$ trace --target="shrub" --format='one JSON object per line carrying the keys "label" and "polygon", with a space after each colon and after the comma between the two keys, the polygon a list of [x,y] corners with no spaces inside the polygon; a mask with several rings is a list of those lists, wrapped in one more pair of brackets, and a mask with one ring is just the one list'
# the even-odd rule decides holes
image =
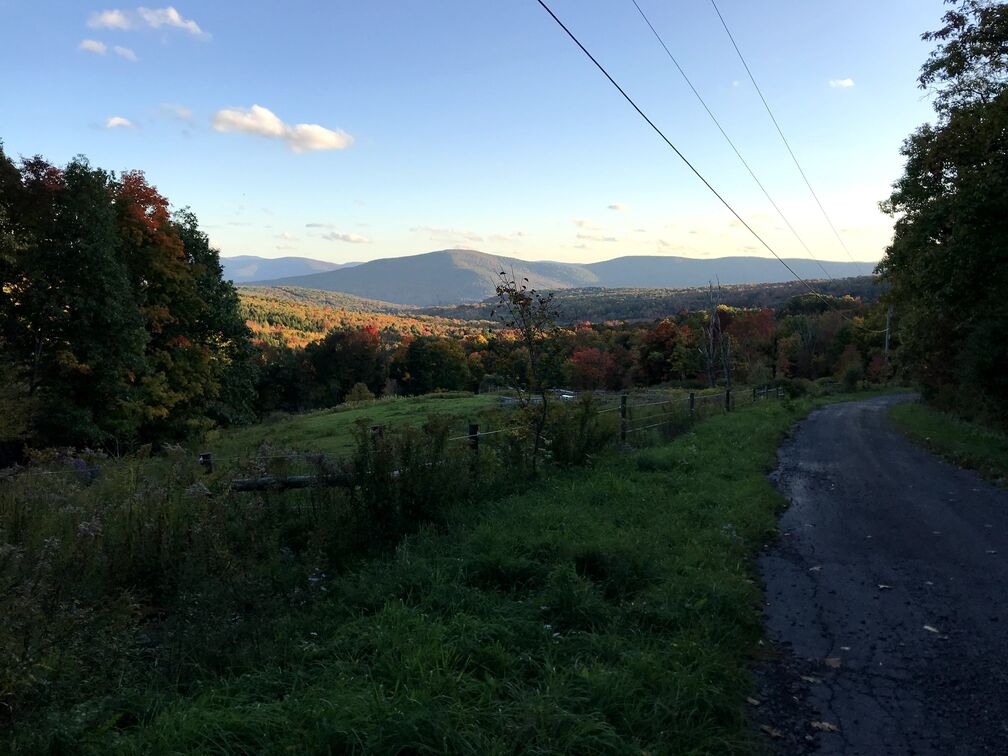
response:
{"label": "shrub", "polygon": [[375,399],[374,395],[364,382],[356,382],[348,392],[344,401],[349,403],[356,402],[369,401]]}
{"label": "shrub", "polygon": [[585,394],[572,406],[554,403],[551,409],[546,435],[549,441],[548,449],[554,463],[563,468],[587,464],[596,455],[610,444],[615,438],[617,430],[617,421],[614,413],[604,416],[598,414],[595,402],[591,394]]}

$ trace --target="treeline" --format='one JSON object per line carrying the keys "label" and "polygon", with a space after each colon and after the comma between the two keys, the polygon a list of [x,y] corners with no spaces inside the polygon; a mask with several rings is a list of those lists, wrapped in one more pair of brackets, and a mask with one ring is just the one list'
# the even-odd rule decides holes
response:
{"label": "treeline", "polygon": [[493,323],[486,320],[474,321],[447,318],[417,313],[413,309],[340,294],[287,287],[239,287],[240,310],[253,334],[253,341],[259,345],[277,347],[303,347],[322,338],[333,329],[357,329],[367,326],[402,335],[430,335],[460,337],[492,327]]}
{"label": "treeline", "polygon": [[891,289],[888,298],[900,316],[901,356],[922,388],[925,397],[941,407],[1008,427],[1008,227],[1008,3],[985,0],[957,0],[943,18],[944,26],[922,38],[939,43],[922,68],[918,83],[933,96],[937,122],[919,127],[904,143],[905,170],[882,207],[896,219],[894,238],[878,270]]}
{"label": "treeline", "polygon": [[[553,294],[560,321],[564,323],[583,321],[636,321],[660,319],[669,313],[706,308],[708,299],[707,288],[694,287],[679,289],[655,288],[584,288],[555,290]],[[743,309],[778,309],[790,299],[808,291],[806,285],[798,280],[778,283],[722,285],[719,290],[722,304]],[[877,279],[870,276],[812,281],[817,290],[826,295],[841,297],[850,295],[867,303],[875,302],[886,288]],[[487,320],[496,302],[488,300],[480,303],[421,308],[419,313],[447,318],[474,320]]]}
{"label": "treeline", "polygon": [[[879,382],[889,379],[893,369],[883,356],[885,315],[880,305],[867,305],[853,297],[795,296],[779,309],[748,310],[723,306],[705,310],[684,311],[648,324],[582,324],[554,329],[541,343],[537,358],[541,381],[551,386],[587,390],[614,390],[661,384],[695,386],[811,380],[833,377],[852,385],[864,380]],[[452,336],[402,334],[370,327],[337,329],[303,348],[270,348],[263,363],[258,396],[263,411],[300,411],[379,394],[422,394],[440,390],[482,391],[528,385],[530,360],[526,349],[511,331],[502,329]]]}
{"label": "treeline", "polygon": [[234,286],[223,280],[218,255],[188,209],[172,213],[167,200],[137,170],[116,175],[90,165],[82,156],[59,168],[39,157],[13,162],[0,146],[0,400],[0,440],[109,448],[124,447],[141,442],[180,439],[212,425],[247,421],[254,416],[254,357]]}

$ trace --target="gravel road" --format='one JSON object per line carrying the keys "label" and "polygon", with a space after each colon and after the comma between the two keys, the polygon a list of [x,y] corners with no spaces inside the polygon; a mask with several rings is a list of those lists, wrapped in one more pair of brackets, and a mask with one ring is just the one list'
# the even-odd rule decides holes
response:
{"label": "gravel road", "polygon": [[1008,492],[944,462],[904,439],[889,423],[885,408],[910,396],[889,396],[828,406],[811,413],[781,450],[774,482],[791,503],[780,522],[781,537],[759,560],[766,591],[765,620],[774,651],[770,662],[758,672],[762,694],[752,713],[778,752],[790,753],[855,754],[1008,754]]}

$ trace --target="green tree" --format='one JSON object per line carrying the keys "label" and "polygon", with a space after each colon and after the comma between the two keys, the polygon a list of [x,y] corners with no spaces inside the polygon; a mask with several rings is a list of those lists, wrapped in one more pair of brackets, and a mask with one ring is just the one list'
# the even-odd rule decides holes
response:
{"label": "green tree", "polygon": [[899,314],[901,357],[919,380],[926,397],[943,404],[982,413],[1002,422],[1008,421],[1008,315],[1008,265],[1004,265],[1008,241],[1008,5],[980,0],[962,0],[944,17],[945,27],[923,36],[940,44],[921,70],[920,85],[934,93],[937,123],[923,125],[902,145],[907,167],[881,208],[896,218],[894,238],[877,271],[891,287],[888,296]]}
{"label": "green tree", "polygon": [[132,379],[144,368],[143,353],[146,336],[136,310],[125,269],[118,256],[118,241],[111,199],[112,181],[104,171],[91,168],[84,158],[77,158],[61,170],[38,157],[27,160],[17,170],[0,150],[0,225],[4,246],[0,316],[2,348],[11,366],[20,397],[8,401],[30,404],[30,427],[34,443],[111,444],[117,439],[131,437],[138,422],[138,397]]}

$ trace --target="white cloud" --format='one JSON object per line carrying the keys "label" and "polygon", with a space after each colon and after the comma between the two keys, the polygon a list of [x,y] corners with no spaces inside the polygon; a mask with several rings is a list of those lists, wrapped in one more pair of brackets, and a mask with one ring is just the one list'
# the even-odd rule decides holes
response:
{"label": "white cloud", "polygon": [[843,79],[834,79],[829,81],[829,86],[832,88],[851,88],[855,86],[855,82],[850,78],[845,78]]}
{"label": "white cloud", "polygon": [[584,229],[597,229],[600,227],[592,221],[585,219],[574,219],[573,222],[576,227]]}
{"label": "white cloud", "polygon": [[323,223],[318,223],[312,222],[314,223],[309,223],[305,224],[306,228],[319,228],[332,229],[337,228],[333,224]]}
{"label": "white cloud", "polygon": [[316,124],[304,124],[288,125],[267,108],[254,104],[250,109],[220,109],[213,118],[213,128],[219,132],[237,132],[253,134],[285,141],[294,152],[345,149],[353,143],[353,136],[340,130],[332,130]]}
{"label": "white cloud", "polygon": [[136,62],[138,59],[134,51],[129,48],[121,46],[114,46],[114,51],[117,55],[132,62]]}
{"label": "white cloud", "polygon": [[107,46],[103,43],[99,41],[90,39],[85,39],[79,43],[79,49],[101,55],[105,54],[107,50]]}
{"label": "white cloud", "polygon": [[173,6],[156,9],[140,7],[135,10],[108,10],[92,13],[87,23],[90,28],[101,29],[114,29],[128,31],[142,28],[159,29],[163,27],[173,28],[185,31],[195,36],[209,38],[209,34],[202,30],[196,21],[184,18]]}
{"label": "white cloud", "polygon": [[134,124],[129,120],[120,116],[112,116],[106,120],[105,128],[110,129],[119,127],[128,128],[134,128]]}
{"label": "white cloud", "polygon": [[105,11],[92,13],[88,20],[87,24],[90,28],[103,29],[115,29],[126,30],[134,28],[129,16],[126,12],[118,10],[107,10]]}
{"label": "white cloud", "polygon": [[625,204],[619,202],[615,202],[607,206],[609,210],[618,211],[622,211],[628,208]]}
{"label": "white cloud", "polygon": [[276,238],[287,241],[297,241],[297,237],[293,234],[287,231],[278,234]]}
{"label": "white cloud", "polygon": [[370,243],[370,239],[366,237],[354,234],[341,233],[336,231],[333,231],[322,235],[322,238],[331,241],[337,241],[349,243],[358,243],[365,244]]}
{"label": "white cloud", "polygon": [[155,29],[165,26],[181,29],[197,36],[208,36],[193,19],[185,19],[173,6],[160,9],[150,9],[143,7],[138,8],[137,12],[141,19],[150,27]]}

